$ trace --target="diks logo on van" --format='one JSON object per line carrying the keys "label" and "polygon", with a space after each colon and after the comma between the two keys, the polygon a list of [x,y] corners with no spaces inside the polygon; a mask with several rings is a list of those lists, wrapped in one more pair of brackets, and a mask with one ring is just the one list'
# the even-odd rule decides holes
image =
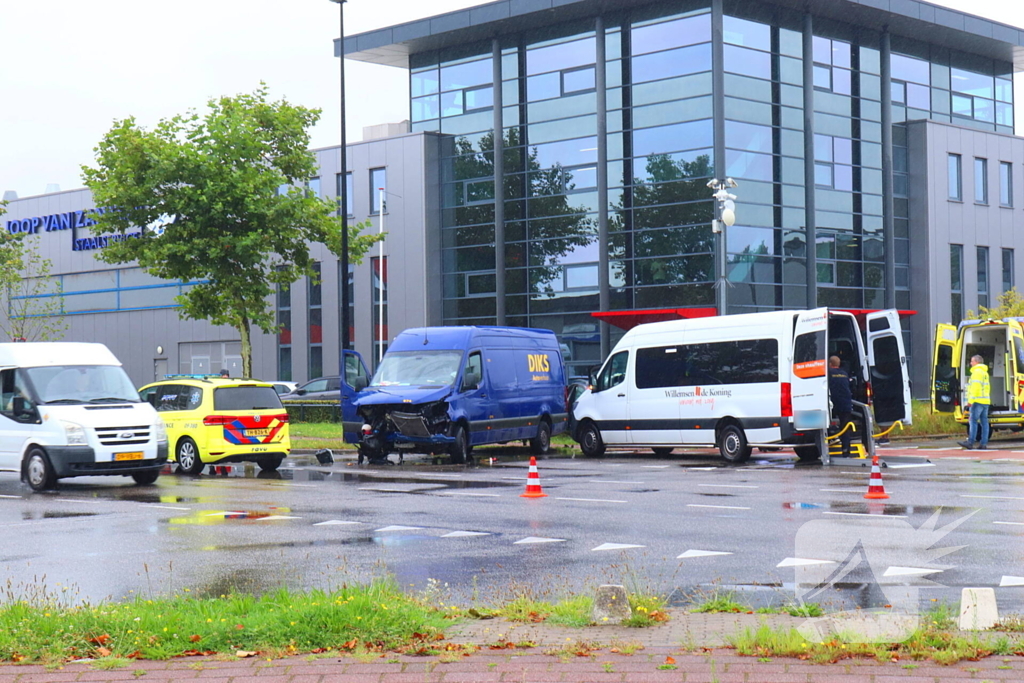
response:
{"label": "diks logo on van", "polygon": [[546,354],[529,354],[527,355],[530,372],[550,372],[550,367],[549,356]]}
{"label": "diks logo on van", "polygon": [[732,390],[728,388],[708,388],[697,386],[696,387],[680,389],[669,389],[665,390],[665,396],[671,398],[688,398],[719,397],[732,397]]}

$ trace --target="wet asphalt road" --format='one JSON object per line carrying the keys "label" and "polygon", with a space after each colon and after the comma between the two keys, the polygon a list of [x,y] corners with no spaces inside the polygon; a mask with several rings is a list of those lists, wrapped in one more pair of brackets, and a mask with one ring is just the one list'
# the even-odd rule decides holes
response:
{"label": "wet asphalt road", "polygon": [[[540,460],[540,481],[547,498],[522,499],[529,459],[505,449],[495,465],[450,466],[410,457],[402,467],[357,466],[345,460],[323,467],[310,458],[292,458],[271,478],[250,466],[233,466],[229,475],[192,477],[165,473],[153,487],[139,487],[119,478],[63,479],[57,492],[35,495],[11,473],[0,473],[0,575],[16,594],[46,593],[77,601],[173,593],[214,596],[231,590],[264,591],[280,587],[327,589],[391,571],[402,585],[422,590],[431,578],[447,584],[455,600],[483,602],[524,586],[557,594],[587,590],[599,583],[619,583],[670,594],[676,604],[719,590],[737,591],[753,606],[793,601],[796,574],[825,586],[806,598],[835,608],[878,607],[892,601],[892,592],[877,586],[877,576],[898,587],[919,586],[919,600],[958,600],[963,586],[995,587],[1001,613],[1024,613],[1024,588],[1004,584],[1024,583],[1024,460],[891,459],[882,476],[889,500],[871,503],[863,498],[870,469],[860,466],[797,465],[789,452],[758,454],[744,466],[727,466],[708,451],[662,457],[617,454],[595,460],[557,456]],[[945,532],[928,535],[927,521],[942,508],[934,524]],[[928,548],[963,547],[939,558]]]}

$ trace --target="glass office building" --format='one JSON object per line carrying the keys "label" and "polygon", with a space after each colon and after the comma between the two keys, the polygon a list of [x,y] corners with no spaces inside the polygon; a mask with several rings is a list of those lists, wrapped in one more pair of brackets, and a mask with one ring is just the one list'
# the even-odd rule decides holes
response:
{"label": "glass office building", "polygon": [[[526,3],[509,0],[345,39],[347,57],[409,68],[411,127],[440,134],[443,324],[520,324],[556,330],[575,363],[597,363],[615,338],[615,328],[602,340],[594,312],[632,312],[631,321],[664,318],[667,309],[700,307],[735,313],[824,305],[850,309],[911,308],[910,182],[914,153],[908,146],[906,121],[925,119],[1012,135],[1014,48],[1023,42],[1017,30],[911,0],[901,12],[871,9],[854,0],[811,1],[808,12],[785,0],[754,2],[711,0],[654,3],[635,0],[609,5],[590,1]],[[736,179],[737,220],[720,243],[711,228],[715,209],[707,183],[714,177]]]}

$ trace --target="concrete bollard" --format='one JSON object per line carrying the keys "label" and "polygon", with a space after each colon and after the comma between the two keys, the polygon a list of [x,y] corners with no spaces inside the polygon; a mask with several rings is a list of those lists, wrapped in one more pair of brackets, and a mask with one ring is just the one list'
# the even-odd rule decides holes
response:
{"label": "concrete bollard", "polygon": [[997,604],[993,588],[963,588],[962,592],[959,623],[960,630],[984,630],[989,629],[999,622]]}
{"label": "concrete bollard", "polygon": [[601,585],[597,590],[591,615],[592,621],[599,625],[609,623],[617,624],[631,616],[631,610],[624,586],[618,585]]}

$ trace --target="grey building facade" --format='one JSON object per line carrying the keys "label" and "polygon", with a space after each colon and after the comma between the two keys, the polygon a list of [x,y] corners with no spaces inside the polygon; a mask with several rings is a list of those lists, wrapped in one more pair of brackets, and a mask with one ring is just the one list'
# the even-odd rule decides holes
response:
{"label": "grey building facade", "polygon": [[[59,282],[67,326],[64,340],[102,342],[116,354],[137,386],[169,373],[215,373],[226,366],[236,376],[241,374],[240,340],[235,329],[180,318],[174,298],[189,285],[158,280],[129,265],[113,266],[94,258],[103,243],[91,234],[85,212],[95,208],[87,188],[11,200],[2,221],[6,230],[30,232],[26,237],[41,257],[51,262],[52,292]],[[371,365],[380,331],[377,302],[384,293],[384,345],[390,330],[426,324],[440,317],[439,279],[430,275],[440,257],[437,222],[437,186],[424,169],[437,162],[438,136],[428,133],[409,133],[405,123],[367,129],[368,140],[348,145],[350,221],[369,222],[368,233],[379,230],[379,186],[386,186],[384,259],[399,261],[398,267],[380,269],[378,246],[350,271],[352,345]],[[253,372],[260,379],[301,381],[339,372],[339,261],[321,244],[309,245],[319,263],[320,280],[305,278],[277,294],[275,305],[282,328],[278,335],[252,330]],[[308,186],[325,197],[338,197],[339,147],[314,150],[321,173]]]}
{"label": "grey building facade", "polygon": [[[691,1],[506,0],[345,38],[345,57],[409,69],[412,129],[441,133],[443,322],[549,327],[561,335],[578,368],[600,360],[621,331],[596,319],[635,322],[675,317],[710,307],[729,313],[825,305],[854,310],[894,307],[910,312],[921,298],[917,288],[950,270],[948,248],[919,250],[919,242],[940,239],[911,207],[922,202],[937,210],[936,197],[916,180],[927,154],[907,122],[926,120],[994,141],[1010,138],[1013,122],[1012,74],[1024,66],[1024,31],[915,0]],[[925,387],[932,325],[955,314],[924,307],[904,321],[918,389]],[[720,236],[711,230],[715,209],[706,182],[730,177],[737,181],[737,223]],[[980,231],[963,237],[963,248],[1015,249],[1017,230],[1007,227],[998,246]],[[1002,220],[1020,226],[1020,208],[1003,212]],[[1003,282],[991,281],[988,292],[994,300]]]}

